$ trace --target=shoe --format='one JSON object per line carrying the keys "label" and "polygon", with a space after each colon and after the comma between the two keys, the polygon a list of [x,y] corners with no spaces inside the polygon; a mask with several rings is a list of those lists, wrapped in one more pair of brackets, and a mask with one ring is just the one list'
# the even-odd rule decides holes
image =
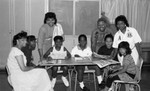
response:
{"label": "shoe", "polygon": [[85,86],[84,86],[82,90],[83,91],[90,91],[90,89]]}
{"label": "shoe", "polygon": [[62,76],[62,80],[65,86],[68,87],[69,85],[69,83],[66,77]]}
{"label": "shoe", "polygon": [[98,85],[100,89],[104,89],[105,87],[105,83],[102,82],[102,83]]}
{"label": "shoe", "polygon": [[56,78],[52,78],[51,84],[52,86],[53,89],[54,87],[56,82]]}

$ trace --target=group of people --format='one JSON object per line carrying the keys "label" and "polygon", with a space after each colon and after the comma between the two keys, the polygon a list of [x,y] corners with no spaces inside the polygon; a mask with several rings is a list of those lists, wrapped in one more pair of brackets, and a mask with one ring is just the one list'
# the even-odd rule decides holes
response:
{"label": "group of people", "polygon": [[[124,15],[119,15],[115,20],[115,26],[118,31],[114,34],[110,27],[108,25],[108,20],[102,16],[97,22],[97,28],[92,32],[91,37],[91,47],[87,45],[87,36],[84,34],[79,35],[78,40],[78,44],[69,52],[66,47],[64,47],[63,43],[65,39],[62,26],[58,22],[57,24],[57,19],[55,13],[49,12],[45,14],[44,24],[41,27],[39,31],[37,43],[40,60],[41,61],[45,59],[49,61],[53,59],[52,53],[60,53],[65,54],[64,59],[69,59],[72,57],[79,57],[83,58],[96,57],[103,59],[112,59],[120,61],[120,65],[116,65],[110,70],[111,65],[104,68],[100,68],[96,65],[92,66],[86,66],[90,69],[94,69],[95,70],[98,82],[100,88],[104,89],[106,91],[111,91],[111,85],[114,80],[123,80],[130,81],[134,79],[137,73],[136,66],[138,62],[141,57],[140,42],[142,41],[136,29],[129,27],[128,21]],[[36,39],[34,35],[27,36],[27,32],[21,31],[13,37],[13,47],[12,47],[8,57],[7,64],[9,70],[11,74],[10,76],[13,88],[16,91],[53,91],[56,81],[57,73],[59,66],[54,66],[49,70],[52,70],[51,77],[47,74],[50,72],[44,69],[40,68],[33,63],[32,49],[33,51],[36,46]],[[85,66],[75,66],[77,73],[77,79],[79,83],[80,88],[84,91],[90,91],[90,89],[85,85],[83,81],[83,77]],[[63,70],[62,80],[65,86],[68,87],[69,83],[67,79],[68,72],[69,66],[61,66],[60,70]],[[108,71],[107,80],[103,76],[104,69]]]}

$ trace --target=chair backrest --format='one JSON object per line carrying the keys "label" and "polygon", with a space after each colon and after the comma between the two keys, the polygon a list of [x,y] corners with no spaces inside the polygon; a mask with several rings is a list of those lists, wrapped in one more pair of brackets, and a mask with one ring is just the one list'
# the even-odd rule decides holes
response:
{"label": "chair backrest", "polygon": [[136,77],[135,80],[140,81],[141,79],[141,71],[143,63],[143,59],[142,58],[140,59],[139,60],[136,66],[137,70],[135,71],[137,71],[136,75],[137,79]]}

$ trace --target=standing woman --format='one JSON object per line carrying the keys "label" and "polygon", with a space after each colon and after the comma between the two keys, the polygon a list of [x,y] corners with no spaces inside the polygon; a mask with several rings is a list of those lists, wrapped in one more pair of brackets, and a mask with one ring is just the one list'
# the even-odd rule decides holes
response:
{"label": "standing woman", "polygon": [[[114,37],[113,47],[117,49],[120,42],[125,41],[127,41],[130,45],[130,49],[131,47],[132,52],[131,54],[134,60],[134,61],[136,65],[139,59],[140,56],[141,58],[141,54],[140,43],[142,41],[141,38],[138,33],[136,29],[131,27],[130,28],[127,20],[125,16],[123,15],[118,16],[115,20],[115,24],[118,30],[118,33],[117,31]],[[122,65],[122,60],[123,58],[118,55],[118,59]],[[117,52],[117,51],[113,54],[115,55]]]}
{"label": "standing woman", "polygon": [[28,33],[21,31],[23,32],[21,32],[17,34],[13,37],[13,47],[12,47],[7,60],[7,66],[9,70],[9,76],[10,80],[9,81],[11,84],[14,90],[15,91],[53,91],[52,87],[51,86],[51,82],[48,75],[46,70],[41,68],[37,68],[29,67],[26,65],[27,61],[27,60],[24,54],[21,50],[21,48],[25,47],[27,42],[26,40],[27,34]]}
{"label": "standing woman", "polygon": [[56,35],[60,35],[63,36],[63,30],[61,25],[57,23],[57,19],[55,13],[51,12],[49,12],[45,14],[44,24],[42,25],[39,31],[38,36],[38,49],[40,57],[40,61],[42,61],[43,57],[43,55],[47,52],[50,47],[53,47],[51,46],[55,44],[54,43],[53,39]]}

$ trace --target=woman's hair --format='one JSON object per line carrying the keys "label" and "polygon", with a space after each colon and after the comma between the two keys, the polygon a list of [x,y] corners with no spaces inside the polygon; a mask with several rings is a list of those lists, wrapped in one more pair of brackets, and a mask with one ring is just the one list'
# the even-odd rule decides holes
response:
{"label": "woman's hair", "polygon": [[107,34],[104,39],[105,42],[107,38],[111,38],[113,42],[113,38],[114,39],[112,34]]}
{"label": "woman's hair", "polygon": [[[129,24],[125,16],[123,15],[119,15],[115,20],[115,24],[116,28],[117,26],[118,21],[123,21],[128,28],[129,26]],[[117,29],[118,29],[119,28],[117,28]]]}
{"label": "woman's hair", "polygon": [[118,46],[118,51],[121,47],[122,48],[126,49],[126,55],[129,54],[131,54],[131,50],[129,46],[130,46],[128,42],[124,41],[122,41]]}
{"label": "woman's hair", "polygon": [[59,40],[63,42],[63,37],[61,36],[56,36],[54,37],[54,41],[55,43],[58,39]]}
{"label": "woman's hair", "polygon": [[85,40],[86,42],[87,40],[87,38],[85,34],[81,34],[80,36],[79,34],[78,41],[82,40],[81,39],[82,36]]}
{"label": "woman's hair", "polygon": [[13,41],[11,42],[13,42],[13,46],[17,45],[17,40],[24,38],[27,38],[27,32],[23,31],[20,32],[13,37]]}
{"label": "woman's hair", "polygon": [[104,17],[102,17],[97,20],[97,24],[101,21],[105,22],[107,26],[108,22],[107,19]]}
{"label": "woman's hair", "polygon": [[27,42],[36,41],[36,39],[34,35],[31,35],[27,36]]}
{"label": "woman's hair", "polygon": [[56,25],[57,21],[56,14],[53,12],[49,12],[45,14],[44,23],[45,25],[48,18],[53,18],[55,21],[54,25],[55,23]]}

